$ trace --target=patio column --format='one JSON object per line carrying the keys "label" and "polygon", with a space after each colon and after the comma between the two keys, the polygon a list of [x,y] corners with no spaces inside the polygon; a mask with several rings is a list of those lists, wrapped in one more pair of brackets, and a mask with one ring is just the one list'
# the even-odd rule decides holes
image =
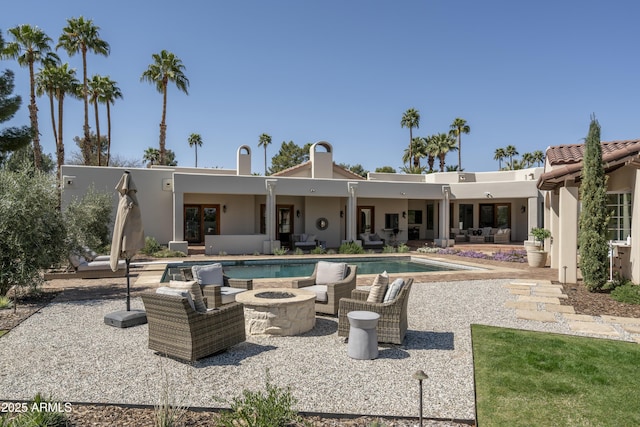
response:
{"label": "patio column", "polygon": [[184,241],[184,193],[175,191],[173,193],[173,241]]}
{"label": "patio column", "polygon": [[277,181],[276,179],[265,179],[266,192],[265,213],[265,232],[268,239],[264,242],[263,249],[263,253],[273,253],[274,247],[277,246],[275,239],[275,229],[276,207],[276,196],[275,192]]}
{"label": "patio column", "polygon": [[[566,182],[564,186],[559,189],[559,231],[557,241],[559,261],[558,268],[558,279],[561,283],[565,281],[571,284],[577,283],[577,245],[578,223],[578,187],[572,183]],[[565,266],[566,268],[566,278],[565,275]],[[568,184],[573,186],[566,186]]]}
{"label": "patio column", "polygon": [[348,182],[348,191],[349,197],[347,205],[346,222],[346,236],[347,240],[353,241],[357,241],[357,226],[356,222],[357,216],[357,197],[356,195],[358,183],[354,182]]}
{"label": "patio column", "polygon": [[634,174],[634,178],[632,198],[631,227],[630,269],[631,275],[629,278],[632,282],[636,284],[640,283],[640,169],[635,169]]}
{"label": "patio column", "polygon": [[435,239],[435,244],[441,247],[447,247],[453,242],[449,240],[450,226],[449,210],[450,198],[450,186],[443,186],[442,189],[443,195],[443,199],[440,204],[439,215],[439,239]]}
{"label": "patio column", "polygon": [[[559,221],[560,217],[559,208],[559,196],[553,190],[547,193],[548,201],[548,206],[546,206],[546,215],[545,228],[549,229],[552,236],[552,240],[555,239],[559,239],[560,234]],[[559,254],[558,249],[559,245],[556,240],[556,244],[552,244],[550,250],[551,264],[551,268],[559,268]]]}

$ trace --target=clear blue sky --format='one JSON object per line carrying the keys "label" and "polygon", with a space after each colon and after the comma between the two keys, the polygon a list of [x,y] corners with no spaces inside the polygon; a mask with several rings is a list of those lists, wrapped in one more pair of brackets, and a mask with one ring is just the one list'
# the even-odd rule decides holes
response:
{"label": "clear blue sky", "polygon": [[[297,145],[325,140],[333,144],[336,163],[361,164],[369,171],[386,164],[399,169],[410,131],[399,126],[403,112],[412,107],[421,113],[420,127],[413,135],[425,136],[446,131],[456,116],[466,119],[472,131],[462,139],[462,165],[467,172],[497,170],[494,149],[513,144],[521,154],[554,145],[580,143],[587,133],[591,113],[595,113],[602,127],[602,140],[640,138],[640,53],[637,26],[640,4],[637,0],[542,0],[534,1],[492,0],[370,1],[360,0],[154,1],[20,0],[0,5],[0,30],[9,42],[8,28],[25,23],[41,27],[56,43],[68,18],[84,16],[100,27],[100,36],[111,45],[109,57],[88,54],[88,74],[108,75],[119,84],[124,96],[112,109],[112,151],[127,159],[141,159],[145,148],[158,145],[162,98],[152,85],[139,79],[152,60],[151,55],[165,49],[182,59],[190,84],[188,96],[171,86],[168,94],[167,147],[175,151],[180,166],[194,166],[194,151],[186,141],[191,133],[200,133],[205,144],[198,150],[199,166],[235,168],[236,149],[245,143],[252,148],[252,171],[263,173],[264,151],[256,146],[261,132],[273,136],[267,157],[274,155],[283,141],[293,140]],[[83,110],[81,100],[65,101],[65,139],[67,151],[77,150],[72,137],[82,135]],[[13,61],[1,61],[0,69],[11,68],[16,74],[16,93],[23,95],[23,108],[9,125],[28,124],[28,71]],[[40,122],[44,151],[54,153],[47,99],[39,98]],[[57,53],[82,75],[81,57]],[[449,154],[447,164],[457,164],[457,153]],[[107,127],[103,117],[100,131]],[[95,130],[92,110],[90,124]]]}

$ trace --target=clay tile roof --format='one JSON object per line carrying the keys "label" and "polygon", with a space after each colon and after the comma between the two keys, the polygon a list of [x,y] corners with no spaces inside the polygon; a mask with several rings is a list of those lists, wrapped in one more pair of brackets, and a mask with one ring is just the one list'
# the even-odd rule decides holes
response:
{"label": "clay tile roof", "polygon": [[[565,178],[573,177],[579,178],[582,171],[582,163],[584,151],[584,144],[574,144],[549,147],[546,151],[546,158],[553,169],[545,172],[539,177],[537,187],[542,190],[550,190],[561,185]],[[636,162],[640,156],[640,140],[625,140],[621,141],[601,142],[603,163],[607,172],[612,171],[622,166],[627,162]]]}

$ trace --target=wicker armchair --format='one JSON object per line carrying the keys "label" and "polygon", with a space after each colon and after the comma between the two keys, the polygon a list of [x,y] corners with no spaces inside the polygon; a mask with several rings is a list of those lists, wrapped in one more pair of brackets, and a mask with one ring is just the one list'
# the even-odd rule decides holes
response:
{"label": "wicker armchair", "polygon": [[[316,300],[315,305],[315,311],[321,313],[334,315],[338,315],[338,305],[341,298],[348,298],[356,287],[357,270],[357,266],[348,264],[346,277],[342,280],[334,283],[327,284],[327,301],[325,302]],[[291,283],[293,288],[302,288],[315,285],[316,283],[318,264],[316,264],[312,276],[295,280]]]}
{"label": "wicker armchair", "polygon": [[395,299],[389,302],[383,303],[366,302],[369,291],[359,290],[354,290],[351,294],[351,298],[340,299],[338,317],[338,336],[348,337],[350,325],[347,316],[350,311],[358,310],[375,312],[379,314],[380,318],[377,325],[377,332],[378,342],[402,344],[408,327],[407,314],[408,299],[413,281],[410,277],[400,291]]}
{"label": "wicker armchair", "polygon": [[[223,285],[201,285],[203,296],[207,301],[207,308],[214,308],[218,307],[228,302],[224,300],[230,299],[232,303],[236,298],[228,298],[224,296],[228,294],[232,296],[236,293],[235,289],[244,290],[253,290],[253,279],[236,279],[228,277],[226,274],[223,274]],[[193,280],[192,268],[182,268],[181,270],[182,278],[186,281]]]}
{"label": "wicker armchair", "polygon": [[203,313],[195,311],[186,299],[178,296],[165,295],[147,292],[142,294],[144,304],[147,316],[149,333],[149,348],[163,354],[184,360],[193,361],[222,351],[244,341],[246,337],[243,305],[239,303],[228,304],[218,309]]}

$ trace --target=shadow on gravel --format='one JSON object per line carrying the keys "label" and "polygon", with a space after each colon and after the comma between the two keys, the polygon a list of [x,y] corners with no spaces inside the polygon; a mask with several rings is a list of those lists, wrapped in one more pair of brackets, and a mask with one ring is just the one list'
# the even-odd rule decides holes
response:
{"label": "shadow on gravel", "polygon": [[229,366],[227,365],[239,366],[244,360],[265,352],[277,349],[278,347],[271,345],[261,345],[245,341],[225,351],[199,360],[190,364],[196,368],[203,368],[211,366]]}
{"label": "shadow on gravel", "polygon": [[438,332],[422,331],[408,330],[406,336],[403,348],[413,350],[454,350],[454,336],[453,332]]}

